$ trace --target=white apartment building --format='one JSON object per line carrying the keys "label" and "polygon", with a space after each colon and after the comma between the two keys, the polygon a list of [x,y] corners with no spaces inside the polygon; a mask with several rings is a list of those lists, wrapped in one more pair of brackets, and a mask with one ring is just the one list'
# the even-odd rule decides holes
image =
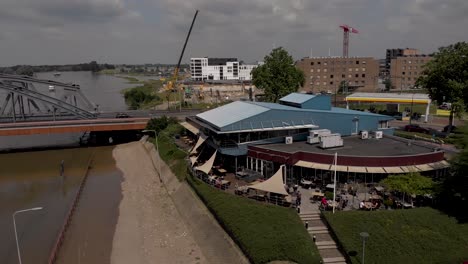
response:
{"label": "white apartment building", "polygon": [[195,81],[216,80],[244,80],[251,81],[251,70],[259,65],[248,65],[242,64],[235,58],[206,58],[191,58],[190,65],[191,79]]}

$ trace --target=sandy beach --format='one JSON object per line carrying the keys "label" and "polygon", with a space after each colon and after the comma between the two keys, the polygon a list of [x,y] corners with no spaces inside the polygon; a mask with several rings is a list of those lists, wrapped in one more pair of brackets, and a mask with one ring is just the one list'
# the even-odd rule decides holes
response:
{"label": "sandy beach", "polygon": [[111,263],[115,264],[140,263],[207,263],[205,257],[191,234],[190,230],[181,218],[167,192],[160,182],[151,160],[141,142],[134,142],[118,146],[112,151],[118,167],[123,173],[122,193],[123,197],[119,207],[119,215],[112,246]]}

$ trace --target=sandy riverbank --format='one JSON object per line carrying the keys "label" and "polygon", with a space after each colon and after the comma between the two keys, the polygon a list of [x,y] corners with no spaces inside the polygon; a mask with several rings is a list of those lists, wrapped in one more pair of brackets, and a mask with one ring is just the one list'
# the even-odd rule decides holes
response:
{"label": "sandy riverbank", "polygon": [[119,207],[119,215],[112,246],[111,263],[115,264],[126,263],[207,263],[206,259],[194,239],[189,229],[181,218],[167,192],[160,182],[152,163],[140,141],[117,146],[113,151],[113,155],[118,167],[123,173],[122,193],[123,197]]}

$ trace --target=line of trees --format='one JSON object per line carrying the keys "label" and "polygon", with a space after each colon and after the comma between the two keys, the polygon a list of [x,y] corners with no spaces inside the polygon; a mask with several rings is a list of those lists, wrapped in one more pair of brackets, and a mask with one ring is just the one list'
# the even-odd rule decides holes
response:
{"label": "line of trees", "polygon": [[0,73],[13,74],[27,75],[32,76],[36,72],[42,72],[61,71],[59,72],[68,71],[88,71],[97,72],[104,69],[115,69],[115,66],[110,64],[99,64],[95,61],[92,61],[88,63],[73,64],[65,65],[19,65],[8,67],[4,67],[0,68]]}

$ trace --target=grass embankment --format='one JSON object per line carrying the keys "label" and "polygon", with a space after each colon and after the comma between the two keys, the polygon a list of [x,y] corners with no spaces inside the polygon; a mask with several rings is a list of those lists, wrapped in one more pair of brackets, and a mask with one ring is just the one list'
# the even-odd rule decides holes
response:
{"label": "grass embankment", "polygon": [[369,212],[355,211],[330,213],[326,212],[325,217],[347,253],[354,252],[358,254],[351,257],[352,263],[361,263],[362,255],[362,242],[359,233],[367,231],[370,235],[366,242],[365,257],[365,263],[460,263],[464,260],[468,260],[468,224],[459,224],[456,220],[432,208],[419,208],[408,210],[382,211]]}
{"label": "grass embankment", "polygon": [[157,80],[139,81],[138,79],[131,77],[124,77],[130,82],[128,83],[141,84],[141,85],[132,88],[128,88],[121,91],[124,95],[125,100],[130,109],[147,109],[153,107],[162,103],[163,99],[158,92],[162,85],[161,81]]}
{"label": "grass embankment", "polygon": [[232,195],[216,189],[188,174],[185,159],[187,153],[177,148],[171,137],[176,131],[180,131],[181,125],[171,125],[161,133],[159,143],[161,156],[170,166],[173,171],[180,180],[185,178],[224,228],[237,243],[252,263],[265,263],[275,260],[286,260],[301,263],[320,263],[320,257],[316,248],[298,216],[293,209],[264,204],[245,198]]}

